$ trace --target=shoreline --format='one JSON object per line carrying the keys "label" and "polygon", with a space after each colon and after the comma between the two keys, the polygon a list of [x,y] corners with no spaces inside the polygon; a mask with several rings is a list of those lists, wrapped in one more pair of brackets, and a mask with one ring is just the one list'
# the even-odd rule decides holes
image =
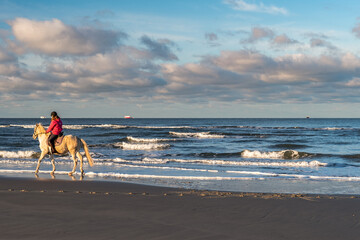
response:
{"label": "shoreline", "polygon": [[360,232],[360,196],[342,195],[283,194],[269,193],[247,193],[194,190],[150,186],[129,183],[98,181],[81,181],[0,177],[0,221],[2,239],[63,239],[67,238],[92,239],[331,239],[357,239]]}
{"label": "shoreline", "polygon": [[[83,192],[95,190],[99,193],[114,193],[125,194],[126,191],[149,191],[162,194],[173,193],[189,193],[202,196],[215,196],[222,197],[226,196],[239,197],[252,197],[256,198],[260,197],[269,198],[292,198],[323,199],[348,198],[353,199],[360,198],[360,194],[344,194],[304,193],[298,192],[294,193],[255,191],[235,191],[203,189],[196,189],[176,187],[170,187],[151,184],[146,184],[139,182],[131,182],[114,180],[100,179],[76,179],[56,178],[52,179],[48,177],[30,177],[8,176],[0,175],[0,191],[18,191],[27,192],[31,191],[35,192],[54,191],[78,192],[80,188]],[[8,189],[7,186],[13,186]]]}

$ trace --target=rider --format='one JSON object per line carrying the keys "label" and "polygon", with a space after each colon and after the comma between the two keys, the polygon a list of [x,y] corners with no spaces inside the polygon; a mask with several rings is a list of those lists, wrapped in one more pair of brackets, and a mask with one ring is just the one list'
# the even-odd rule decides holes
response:
{"label": "rider", "polygon": [[50,125],[46,131],[46,133],[51,132],[51,134],[48,139],[48,140],[50,143],[50,145],[52,153],[54,153],[56,152],[54,143],[57,138],[62,131],[62,122],[60,118],[54,110],[51,114],[51,121]]}

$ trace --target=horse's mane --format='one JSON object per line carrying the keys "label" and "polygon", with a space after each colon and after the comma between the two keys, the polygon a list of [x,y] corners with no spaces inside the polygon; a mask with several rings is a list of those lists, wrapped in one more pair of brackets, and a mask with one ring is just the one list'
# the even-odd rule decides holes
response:
{"label": "horse's mane", "polygon": [[44,127],[43,127],[41,123],[38,123],[37,126],[42,132],[45,132],[46,131]]}

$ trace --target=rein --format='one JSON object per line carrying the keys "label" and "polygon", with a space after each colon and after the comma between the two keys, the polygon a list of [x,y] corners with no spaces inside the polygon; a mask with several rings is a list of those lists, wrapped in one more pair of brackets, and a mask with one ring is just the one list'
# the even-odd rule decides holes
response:
{"label": "rein", "polygon": [[[36,138],[37,136],[38,138],[38,135],[42,134],[46,134],[46,132],[36,133],[34,132],[33,136]],[[36,131],[36,130],[35,129],[35,131]]]}
{"label": "rein", "polygon": [[46,132],[44,133],[34,133],[34,136],[37,137],[38,137],[38,135],[42,134],[46,134]]}

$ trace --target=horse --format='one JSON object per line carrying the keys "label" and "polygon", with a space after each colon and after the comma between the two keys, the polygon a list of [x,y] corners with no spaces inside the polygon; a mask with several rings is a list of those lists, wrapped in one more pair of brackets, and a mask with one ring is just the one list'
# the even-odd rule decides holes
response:
{"label": "horse", "polygon": [[[55,147],[56,152],[61,155],[65,154],[69,152],[71,154],[74,164],[73,170],[67,174],[70,176],[72,176],[76,169],[78,161],[76,158],[76,155],[80,160],[80,166],[81,176],[85,175],[84,174],[83,165],[83,157],[79,150],[82,148],[85,150],[86,157],[91,167],[93,166],[93,160],[90,155],[88,147],[84,140],[76,136],[69,135],[65,135],[61,144]],[[55,170],[55,160],[52,152],[50,147],[48,144],[48,138],[51,133],[46,133],[45,129],[41,123],[37,123],[34,129],[33,137],[34,141],[37,137],[40,143],[39,145],[41,152],[41,154],[38,160],[37,166],[35,172],[36,177],[39,171],[41,161],[48,153],[50,156],[53,169],[51,173],[53,177]]]}

